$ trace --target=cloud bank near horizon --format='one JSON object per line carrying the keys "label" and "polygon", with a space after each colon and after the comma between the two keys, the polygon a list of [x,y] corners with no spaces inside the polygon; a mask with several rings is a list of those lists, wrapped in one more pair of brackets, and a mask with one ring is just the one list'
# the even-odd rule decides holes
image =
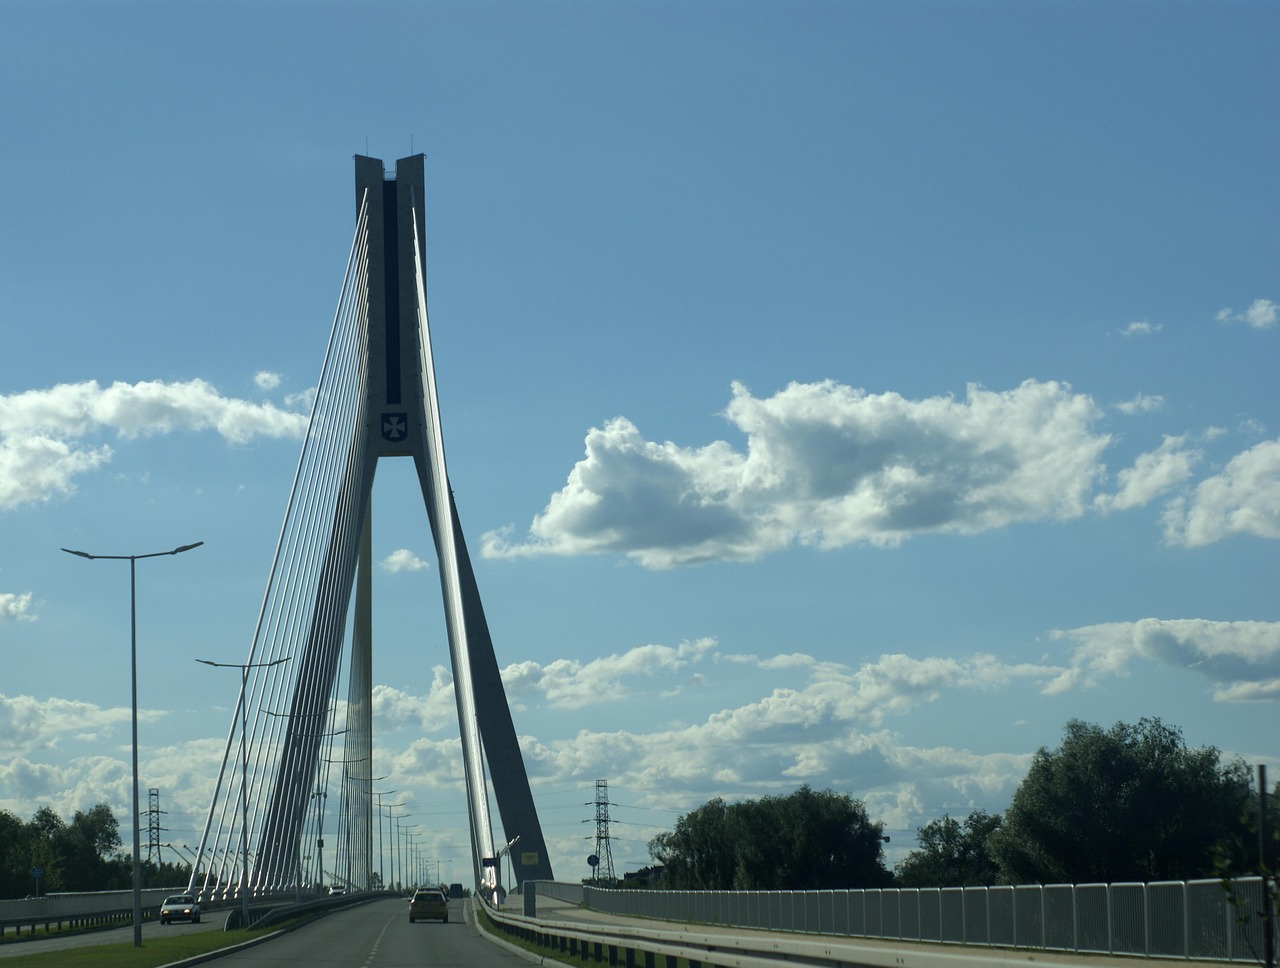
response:
{"label": "cloud bank near horizon", "polygon": [[[992,695],[1030,690],[1048,696],[1095,687],[1107,678],[1123,678],[1141,661],[1165,665],[1209,679],[1215,703],[1280,701],[1280,623],[1148,618],[1051,632],[1048,640],[1066,648],[1062,657],[1015,663],[982,653],[959,657],[886,653],[860,663],[832,661],[798,651],[758,656],[726,650],[716,638],[689,639],[674,645],[646,644],[588,660],[520,661],[501,670],[514,711],[538,707],[541,724],[520,741],[534,788],[610,777],[612,785],[634,791],[644,806],[689,809],[714,796],[755,797],[807,783],[857,791],[875,817],[895,830],[910,830],[942,810],[1003,809],[1035,755],[1012,735],[1000,750],[913,744],[913,716],[952,693]],[[0,807],[23,815],[45,804],[67,814],[107,799],[119,809],[129,797],[128,710],[61,698],[0,695]],[[374,687],[375,756],[393,788],[460,791],[463,784],[452,679],[447,667],[436,665],[426,694],[418,695],[380,683]],[[171,792],[171,825],[192,829],[206,809],[224,742],[216,737],[166,745],[154,725],[143,739],[149,781]],[[639,704],[652,713],[651,727],[592,728],[584,710],[617,703]],[[713,699],[730,679],[741,689],[729,703]],[[142,720],[156,725],[171,713],[144,708]],[[757,672],[767,673],[763,692]]]}

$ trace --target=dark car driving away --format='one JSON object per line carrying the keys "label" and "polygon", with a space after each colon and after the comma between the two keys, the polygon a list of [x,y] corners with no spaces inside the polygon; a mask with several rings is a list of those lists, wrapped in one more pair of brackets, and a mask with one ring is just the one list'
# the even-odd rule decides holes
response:
{"label": "dark car driving away", "polygon": [[175,920],[185,920],[195,923],[200,923],[200,907],[195,897],[188,895],[176,895],[165,898],[160,910],[160,924],[168,924]]}
{"label": "dark car driving away", "polygon": [[411,923],[423,919],[438,919],[445,923],[449,921],[448,902],[443,891],[437,888],[423,888],[417,890],[410,901],[409,918]]}

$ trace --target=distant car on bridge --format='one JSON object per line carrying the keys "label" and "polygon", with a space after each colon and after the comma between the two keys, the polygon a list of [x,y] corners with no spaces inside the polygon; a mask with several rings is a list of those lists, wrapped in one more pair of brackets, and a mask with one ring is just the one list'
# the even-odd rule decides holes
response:
{"label": "distant car on bridge", "polygon": [[201,911],[200,906],[196,898],[190,895],[176,895],[165,898],[160,909],[160,924],[168,924],[175,920],[186,920],[192,923],[199,923],[201,919]]}

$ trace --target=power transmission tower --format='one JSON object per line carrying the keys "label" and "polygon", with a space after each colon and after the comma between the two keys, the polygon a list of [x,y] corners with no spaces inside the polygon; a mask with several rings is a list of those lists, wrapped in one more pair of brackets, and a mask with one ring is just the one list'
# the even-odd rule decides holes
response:
{"label": "power transmission tower", "polygon": [[148,833],[147,860],[150,864],[154,857],[159,859],[161,844],[160,833],[168,830],[160,826],[160,817],[165,811],[160,810],[160,792],[158,788],[148,788]]}
{"label": "power transmission tower", "polygon": [[594,855],[598,859],[594,870],[597,881],[603,880],[607,884],[612,884],[615,879],[615,875],[611,853],[611,846],[608,787],[608,780],[597,780],[595,785],[596,789],[595,802],[595,814],[596,826]]}

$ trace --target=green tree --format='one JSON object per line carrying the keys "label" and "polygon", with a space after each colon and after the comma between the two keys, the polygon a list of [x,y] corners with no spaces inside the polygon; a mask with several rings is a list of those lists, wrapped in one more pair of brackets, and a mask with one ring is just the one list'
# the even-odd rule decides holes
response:
{"label": "green tree", "polygon": [[1119,722],[1109,730],[1075,720],[1067,724],[1062,745],[1057,751],[1039,750],[1000,827],[989,840],[1005,882],[1040,883],[1145,881],[1213,876],[1216,855],[1240,856],[1245,848],[1244,817],[1251,786],[1247,769],[1238,761],[1224,766],[1215,747],[1188,749],[1178,729],[1145,717],[1135,726]]}
{"label": "green tree", "polygon": [[63,890],[105,890],[114,886],[110,860],[111,856],[121,845],[117,821],[106,803],[99,803],[87,811],[76,811],[70,824],[62,826],[52,836],[54,851],[58,858]]}
{"label": "green tree", "polygon": [[37,808],[31,820],[24,826],[23,849],[27,857],[27,871],[38,866],[44,870],[41,892],[67,890],[64,873],[56,844],[66,827],[62,819],[48,806]]}
{"label": "green tree", "polygon": [[0,898],[21,897],[30,892],[28,885],[31,881],[29,874],[31,868],[25,825],[18,816],[6,810],[0,812]]}
{"label": "green tree", "polygon": [[735,855],[728,807],[721,798],[716,798],[686,815],[678,817],[674,830],[657,835],[649,844],[650,854],[663,865],[665,882],[676,889],[707,889],[731,885]]}
{"label": "green tree", "polygon": [[674,830],[660,835],[650,842],[650,853],[664,868],[664,882],[678,889],[806,889],[886,886],[891,879],[882,861],[882,825],[870,821],[861,802],[830,791],[815,792],[805,785],[787,797],[766,797],[727,806],[719,797],[678,820]]}
{"label": "green tree", "polygon": [[947,814],[917,829],[919,848],[909,853],[898,865],[896,871],[898,883],[905,887],[947,887],[992,885],[999,882],[999,867],[992,855],[989,842],[992,834],[1001,827],[1002,817],[976,809],[961,823]]}

